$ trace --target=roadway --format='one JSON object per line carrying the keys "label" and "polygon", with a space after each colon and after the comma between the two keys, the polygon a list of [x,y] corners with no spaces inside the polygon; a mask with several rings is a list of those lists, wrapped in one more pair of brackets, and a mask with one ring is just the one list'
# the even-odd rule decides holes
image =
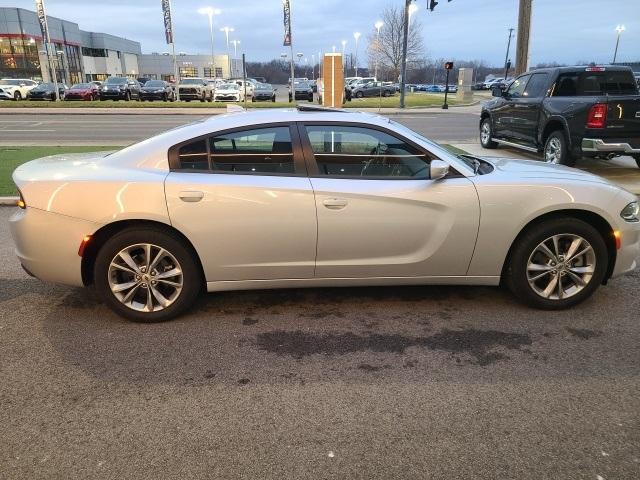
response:
{"label": "roadway", "polygon": [[[13,111],[0,114],[0,145],[126,145],[147,138],[163,131],[208,117],[208,115],[136,114],[54,114],[48,113],[26,114]],[[476,113],[460,112],[442,113],[438,110],[433,113],[412,113],[387,115],[436,141],[443,141],[464,143],[477,141],[478,129],[478,117]]]}

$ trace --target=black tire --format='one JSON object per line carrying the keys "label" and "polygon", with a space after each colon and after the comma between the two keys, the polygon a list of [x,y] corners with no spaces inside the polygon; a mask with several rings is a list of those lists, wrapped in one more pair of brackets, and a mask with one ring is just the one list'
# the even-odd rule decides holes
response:
{"label": "black tire", "polygon": [[[545,145],[543,151],[543,160],[547,163],[553,163],[568,166],[574,166],[576,161],[576,160],[571,153],[564,131],[560,130],[557,130],[550,133],[545,142]],[[553,156],[554,160],[551,160],[551,156]]]}
{"label": "black tire", "polygon": [[288,97],[290,104],[292,101],[292,96],[290,93]]}
{"label": "black tire", "polygon": [[18,101],[22,99],[22,96],[21,92],[17,91],[14,94],[14,101]]}
{"label": "black tire", "polygon": [[200,97],[200,102],[203,103],[206,101],[206,95],[207,94],[203,93],[201,99]]}
{"label": "black tire", "polygon": [[131,95],[129,91],[128,90],[125,94],[125,96],[124,100],[128,102],[131,100]]}
{"label": "black tire", "polygon": [[274,95],[271,100],[272,102],[276,102],[276,98],[275,95]]}
{"label": "black tire", "polygon": [[389,97],[390,96],[390,92],[387,90],[386,89],[383,93],[384,98],[385,97]]}
{"label": "black tire", "polygon": [[256,101],[255,97],[252,97],[251,101],[252,103]]}
{"label": "black tire", "polygon": [[310,96],[309,94],[308,101],[308,102],[313,103],[314,99],[313,98],[313,94],[311,94]]}
{"label": "black tire", "polygon": [[[603,281],[608,267],[608,254],[606,244],[600,233],[593,227],[584,221],[572,218],[557,218],[533,225],[520,235],[514,245],[503,276],[504,282],[518,299],[529,306],[546,310],[552,310],[568,308],[585,300],[596,290]],[[591,245],[595,258],[595,269],[589,281],[582,290],[566,298],[552,299],[546,298],[535,292],[527,277],[527,264],[535,249],[544,241],[554,236],[564,234],[580,236]],[[564,282],[574,283],[569,275],[558,277],[565,278]],[[551,271],[548,275],[559,276]],[[539,281],[545,283],[546,277]],[[552,292],[556,292],[555,286]]]}
{"label": "black tire", "polygon": [[[482,147],[488,149],[494,149],[498,147],[497,143],[491,139],[493,135],[493,130],[492,123],[490,117],[485,117],[480,124],[480,142]],[[487,129],[487,134],[483,134],[483,129]]]}
{"label": "black tire", "polygon": [[359,91],[357,93],[356,91],[355,97],[358,98],[363,98],[363,92]]}
{"label": "black tire", "polygon": [[[148,323],[159,322],[169,320],[183,313],[192,306],[203,286],[203,280],[199,266],[191,250],[184,246],[184,241],[176,235],[161,228],[145,226],[140,228],[129,228],[114,235],[102,246],[97,254],[94,271],[94,284],[98,294],[102,299],[114,312],[131,321]],[[159,311],[147,312],[140,311],[127,307],[116,298],[109,285],[109,268],[114,257],[124,248],[141,243],[151,243],[168,251],[179,263],[182,274],[183,287],[178,295],[169,306]],[[143,294],[147,290],[138,290]]]}

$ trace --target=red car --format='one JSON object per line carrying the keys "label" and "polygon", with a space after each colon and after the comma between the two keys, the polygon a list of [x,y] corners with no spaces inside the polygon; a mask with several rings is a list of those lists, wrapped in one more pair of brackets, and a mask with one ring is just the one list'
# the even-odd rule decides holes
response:
{"label": "red car", "polygon": [[96,84],[92,83],[80,83],[74,85],[66,92],[65,96],[65,100],[89,100],[87,101],[97,100],[99,97],[99,88]]}

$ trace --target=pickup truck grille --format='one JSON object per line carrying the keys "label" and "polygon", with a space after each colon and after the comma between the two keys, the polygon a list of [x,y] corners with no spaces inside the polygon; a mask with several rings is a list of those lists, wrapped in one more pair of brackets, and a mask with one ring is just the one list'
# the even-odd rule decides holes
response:
{"label": "pickup truck grille", "polygon": [[181,88],[179,89],[181,93],[191,94],[195,94],[197,93],[197,89],[195,88]]}

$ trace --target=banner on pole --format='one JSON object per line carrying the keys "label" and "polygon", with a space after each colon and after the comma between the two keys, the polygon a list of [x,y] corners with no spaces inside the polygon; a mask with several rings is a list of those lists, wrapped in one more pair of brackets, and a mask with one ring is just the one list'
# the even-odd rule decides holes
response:
{"label": "banner on pole", "polygon": [[166,43],[171,45],[173,42],[172,19],[171,16],[171,9],[170,0],[161,0],[164,20],[165,31]]}
{"label": "banner on pole", "polygon": [[284,37],[283,46],[291,46],[291,21],[290,4],[290,0],[283,0],[284,20]]}
{"label": "banner on pole", "polygon": [[43,43],[48,42],[49,36],[44,5],[44,0],[35,0],[37,14],[42,34],[43,38]]}

